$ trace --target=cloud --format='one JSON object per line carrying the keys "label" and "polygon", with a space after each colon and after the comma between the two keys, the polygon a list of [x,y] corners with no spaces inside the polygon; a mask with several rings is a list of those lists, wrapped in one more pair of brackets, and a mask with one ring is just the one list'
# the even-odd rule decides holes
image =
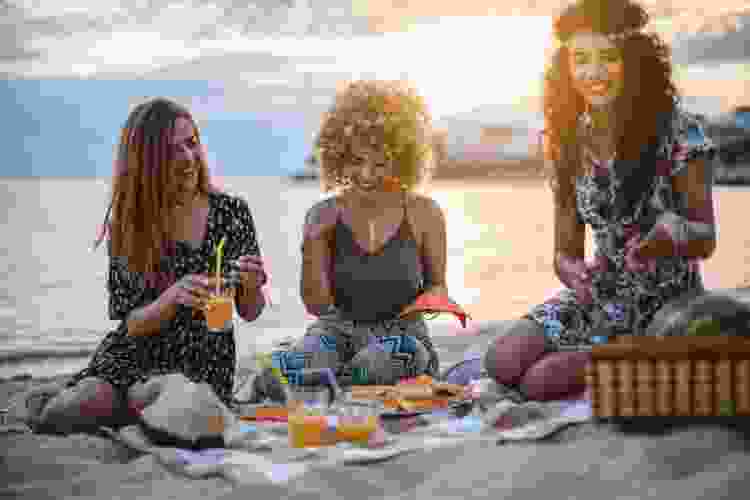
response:
{"label": "cloud", "polygon": [[[264,40],[281,43],[280,39],[311,40],[311,50],[318,48],[312,40],[341,41],[384,32],[407,31],[445,16],[552,16],[569,2],[558,0],[538,0],[534,3],[523,0],[464,0],[460,2],[435,2],[431,0],[413,0],[409,2],[393,2],[389,0],[256,0],[249,3],[244,0],[151,0],[147,3],[122,0],[99,0],[95,2],[80,0],[6,0],[3,14],[7,20],[0,39],[3,50],[0,56],[0,71],[33,77],[80,75],[89,76],[99,73],[144,73],[156,67],[186,61],[218,46],[235,44],[238,48]],[[643,0],[664,30],[680,37],[699,35],[710,28],[730,35],[725,48],[720,43],[708,50],[708,42],[696,41],[698,48],[685,51],[706,53],[706,58],[733,57],[742,52],[748,38],[737,38],[731,34],[738,13],[747,12],[750,6],[746,0],[720,0],[712,3],[710,9],[696,0],[676,0],[669,3],[653,0]],[[111,50],[116,57],[101,56]],[[148,51],[138,47],[147,44]],[[730,55],[722,56],[723,49]]]}
{"label": "cloud", "polygon": [[[520,1],[466,0],[459,2],[360,0],[217,0],[151,0],[147,2],[104,0],[89,4],[83,0],[12,0],[6,29],[0,29],[0,74],[38,78],[75,76],[106,79],[205,80],[220,82],[222,97],[204,96],[197,106],[203,110],[259,110],[263,112],[296,110],[316,116],[329,104],[337,80],[363,78],[413,78],[433,106],[436,115],[447,115],[514,96],[527,97],[540,91],[536,82],[544,55],[536,55],[548,41],[550,19],[530,16],[552,16],[568,3],[557,0]],[[734,14],[747,11],[746,0],[717,0],[708,11],[702,2],[684,0],[667,3],[645,0],[654,18],[654,26],[672,40],[675,62],[689,64],[738,59],[747,52],[747,24]],[[512,47],[517,41],[518,47],[497,58],[495,47]],[[493,18],[486,14],[517,16],[512,18]],[[706,35],[709,28],[722,34]],[[469,84],[471,92],[459,90]]]}
{"label": "cloud", "polygon": [[[11,31],[2,30],[3,59],[0,63],[0,72],[35,77],[91,76],[98,73],[140,74],[161,66],[185,61],[218,47],[241,46],[285,37],[298,40],[302,38],[329,39],[358,36],[370,33],[367,21],[353,14],[351,4],[345,0],[329,0],[323,5],[307,0],[279,1],[257,0],[251,3],[237,0],[200,0],[132,2],[123,0],[103,0],[86,9],[84,1],[63,3],[56,0],[13,0],[8,8]],[[104,52],[111,52],[110,57],[101,57]]]}

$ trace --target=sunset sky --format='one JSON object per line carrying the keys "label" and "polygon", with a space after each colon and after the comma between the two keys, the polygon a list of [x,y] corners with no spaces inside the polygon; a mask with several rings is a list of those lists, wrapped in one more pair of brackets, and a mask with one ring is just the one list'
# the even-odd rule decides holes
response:
{"label": "sunset sky", "polygon": [[[149,8],[125,7],[147,3],[118,0],[85,0],[55,1],[9,0],[9,19],[15,26],[2,36],[11,37],[0,60],[0,71],[32,77],[65,76],[108,77],[149,74],[161,68],[160,78],[171,78],[170,66],[176,78],[238,80],[264,95],[264,89],[306,87],[311,96],[330,94],[331,83],[343,77],[412,78],[432,103],[436,115],[453,114],[481,104],[507,102],[538,93],[538,77],[549,49],[550,17],[565,3],[558,0],[518,1],[465,0],[460,2],[437,2],[433,0],[366,0],[315,2],[309,0],[259,1],[240,8],[227,1],[154,1]],[[737,29],[748,29],[735,14],[750,14],[750,3],[742,0],[717,0],[708,8],[705,2],[690,0],[663,2],[647,0],[654,18],[654,27],[669,40],[680,43],[690,38],[705,39],[712,29],[720,38]],[[746,70],[748,61],[732,60],[724,68],[679,70],[692,94],[717,93],[716,82],[722,81],[721,95],[741,96],[741,70]],[[202,71],[199,60],[244,54],[244,64],[232,63]],[[292,96],[286,101],[277,95],[278,105],[297,104]],[[180,68],[191,61],[190,68]]]}
{"label": "sunset sky", "polygon": [[[188,102],[198,115],[252,113],[261,117],[293,112],[304,117],[307,136],[342,81],[359,78],[405,78],[413,81],[429,102],[436,117],[509,121],[539,109],[540,76],[550,50],[551,18],[564,3],[558,0],[466,0],[440,3],[433,0],[261,0],[241,6],[236,1],[214,0],[132,2],[124,0],[7,0],[0,4],[5,21],[0,21],[0,72],[11,78],[49,79],[54,78],[196,80],[213,81],[216,91]],[[673,44],[676,80],[694,111],[714,114],[741,103],[750,103],[748,46],[750,42],[750,2],[739,0],[716,0],[708,7],[705,2],[678,0],[667,2],[646,0],[653,17],[652,27]]]}

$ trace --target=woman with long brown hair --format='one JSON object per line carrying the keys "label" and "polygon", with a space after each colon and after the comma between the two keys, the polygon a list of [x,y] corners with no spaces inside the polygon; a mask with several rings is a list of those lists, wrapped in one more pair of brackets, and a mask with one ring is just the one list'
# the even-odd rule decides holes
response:
{"label": "woman with long brown hair", "polygon": [[119,326],[105,336],[86,368],[72,378],[63,390],[47,401],[37,402],[36,428],[62,433],[83,429],[127,416],[128,389],[156,374],[179,373],[196,383],[207,383],[224,402],[230,402],[235,370],[235,345],[233,329],[220,333],[210,333],[201,311],[216,280],[208,276],[214,248],[225,237],[223,274],[234,276],[235,298],[237,312],[247,321],[253,321],[261,312],[265,303],[260,288],[265,280],[252,216],[245,200],[217,191],[210,186],[208,169],[197,126],[187,109],[167,99],[157,98],[133,108],[122,130],[113,181],[112,196],[104,226],[108,231],[109,268],[108,281],[110,319],[120,321]]}
{"label": "woman with long brown hair", "polygon": [[[512,324],[508,333],[494,340],[483,362],[490,375],[499,383],[519,386],[532,399],[548,399],[583,389],[583,368],[589,356],[584,352],[554,352],[593,344],[598,335],[643,334],[657,311],[666,303],[679,296],[704,290],[697,261],[710,257],[716,245],[711,187],[712,175],[703,157],[708,145],[689,143],[686,135],[691,118],[680,109],[678,94],[672,81],[669,49],[656,35],[643,32],[649,17],[643,8],[630,0],[581,0],[565,9],[554,23],[554,35],[559,46],[546,73],[544,93],[545,135],[544,152],[554,198],[554,270],[566,288]],[[591,228],[596,244],[594,262],[585,262],[585,227]]]}

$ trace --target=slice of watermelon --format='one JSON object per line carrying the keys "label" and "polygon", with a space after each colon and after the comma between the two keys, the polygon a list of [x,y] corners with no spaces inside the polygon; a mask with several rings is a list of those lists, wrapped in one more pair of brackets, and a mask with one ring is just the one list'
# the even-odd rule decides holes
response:
{"label": "slice of watermelon", "polygon": [[403,310],[400,315],[402,317],[418,312],[423,313],[449,313],[454,315],[460,322],[463,328],[466,328],[466,320],[471,317],[454,301],[446,295],[440,294],[425,293],[419,296],[414,303]]}

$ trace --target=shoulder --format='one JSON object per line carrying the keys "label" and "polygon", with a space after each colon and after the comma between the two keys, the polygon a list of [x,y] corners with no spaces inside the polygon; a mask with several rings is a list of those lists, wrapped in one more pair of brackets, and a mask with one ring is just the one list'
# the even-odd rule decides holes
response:
{"label": "shoulder", "polygon": [[319,201],[314,204],[307,210],[304,223],[309,224],[313,223],[316,224],[335,221],[338,214],[337,196],[332,196]]}
{"label": "shoulder", "polygon": [[246,200],[241,196],[236,194],[220,191],[213,191],[208,194],[210,199],[219,210],[223,211],[236,216],[250,214],[250,209]]}
{"label": "shoulder", "polygon": [[417,193],[407,193],[407,206],[415,211],[418,217],[425,221],[432,221],[436,223],[444,223],[444,211],[434,198]]}

